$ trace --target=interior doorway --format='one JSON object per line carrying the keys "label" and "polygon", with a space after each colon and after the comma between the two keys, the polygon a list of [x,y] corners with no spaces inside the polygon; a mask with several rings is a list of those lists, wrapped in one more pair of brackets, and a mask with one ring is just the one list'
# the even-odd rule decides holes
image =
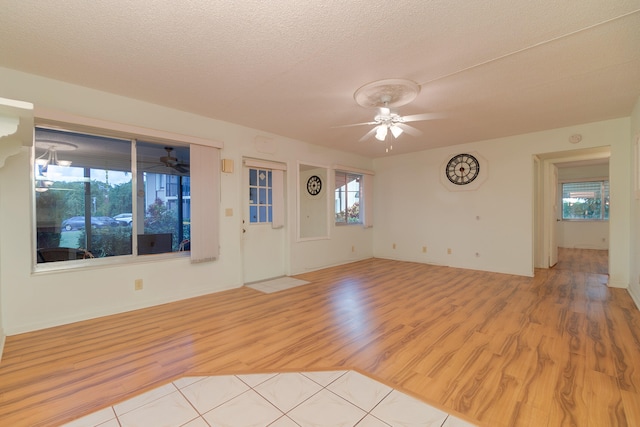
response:
{"label": "interior doorway", "polygon": [[[572,221],[563,221],[563,217],[560,188],[560,181],[564,180],[573,173],[578,176],[577,170],[583,175],[575,179],[588,180],[588,172],[585,176],[584,171],[589,169],[598,170],[597,165],[605,165],[607,172],[610,154],[610,146],[541,154],[534,156],[534,222],[533,226],[534,268],[550,268],[559,261],[558,249],[568,245],[563,239],[564,227]],[[569,246],[575,246],[575,249],[603,249],[590,247],[580,242],[569,242]],[[609,242],[608,235],[609,221],[604,221],[599,224],[599,228],[606,227],[606,244],[607,256]],[[592,178],[603,179],[602,172]],[[578,225],[580,221],[576,221],[573,225]],[[586,225],[586,221],[581,224]],[[608,180],[608,171],[606,178]]]}

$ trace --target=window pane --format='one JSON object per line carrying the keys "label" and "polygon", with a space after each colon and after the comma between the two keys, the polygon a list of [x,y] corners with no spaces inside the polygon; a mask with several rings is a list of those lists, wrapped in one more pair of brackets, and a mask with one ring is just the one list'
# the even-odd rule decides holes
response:
{"label": "window pane", "polygon": [[270,170],[254,169],[249,169],[249,207],[250,223],[268,223],[272,221],[272,173]]}
{"label": "window pane", "polygon": [[346,211],[345,213],[346,205],[346,186],[341,186],[335,190],[335,222],[346,222]]}
{"label": "window pane", "polygon": [[180,243],[190,239],[190,204],[189,147],[168,147],[150,142],[138,141],[136,145],[136,151],[138,162],[138,203],[137,208],[139,218],[144,219],[137,223],[138,231],[137,241],[139,255],[162,253],[176,251],[189,246]]}
{"label": "window pane", "polygon": [[362,223],[362,218],[360,212],[360,187],[361,175],[342,172],[336,172],[335,179],[336,179],[335,200],[335,219],[336,223]]}
{"label": "window pane", "polygon": [[131,214],[132,208],[131,141],[41,128],[35,128],[35,206],[37,249],[37,263],[61,261],[89,257],[102,257],[131,254]]}
{"label": "window pane", "polygon": [[261,186],[266,186],[267,184],[267,176],[266,171],[263,170],[259,170],[258,173],[258,185]]}
{"label": "window pane", "polygon": [[595,220],[609,219],[609,186],[608,181],[600,181],[598,182],[586,182],[566,183],[562,184],[562,219]]}

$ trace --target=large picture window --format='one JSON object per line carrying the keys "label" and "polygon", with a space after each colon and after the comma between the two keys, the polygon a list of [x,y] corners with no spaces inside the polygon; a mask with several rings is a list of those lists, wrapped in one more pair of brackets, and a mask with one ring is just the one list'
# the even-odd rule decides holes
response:
{"label": "large picture window", "polygon": [[605,180],[603,181],[579,182],[562,183],[562,220],[609,220],[609,182]]}
{"label": "large picture window", "polygon": [[129,255],[154,254],[189,249],[190,227],[190,191],[189,146],[170,147],[157,143],[37,127],[35,131],[35,177],[36,259],[38,263],[74,260],[84,258],[102,258]]}

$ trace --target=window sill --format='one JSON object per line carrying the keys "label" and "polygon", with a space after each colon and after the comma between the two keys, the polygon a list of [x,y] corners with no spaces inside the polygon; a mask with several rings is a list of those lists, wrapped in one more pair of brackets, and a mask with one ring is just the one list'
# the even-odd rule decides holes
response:
{"label": "window sill", "polygon": [[64,261],[41,263],[32,266],[32,274],[36,275],[52,273],[62,273],[71,271],[123,266],[135,264],[157,262],[183,258],[187,260],[190,256],[190,251],[183,251],[181,252],[173,252],[160,254],[142,255],[124,255],[111,257]]}
{"label": "window sill", "polygon": [[577,219],[563,219],[560,221],[565,222],[607,222],[610,220],[608,219],[595,219],[591,218],[585,219],[579,219],[575,218]]}

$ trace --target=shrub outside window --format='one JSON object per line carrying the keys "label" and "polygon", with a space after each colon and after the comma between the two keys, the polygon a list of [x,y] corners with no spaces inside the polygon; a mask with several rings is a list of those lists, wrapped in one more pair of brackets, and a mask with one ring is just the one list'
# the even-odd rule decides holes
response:
{"label": "shrub outside window", "polygon": [[352,224],[362,224],[362,219],[360,205],[360,196],[362,176],[359,174],[337,171],[335,173],[335,222],[337,225]]}
{"label": "shrub outside window", "polygon": [[[36,234],[36,261],[40,263],[88,258],[102,258],[133,254],[133,232],[138,235],[136,241],[139,254],[170,252],[178,250],[182,241],[189,238],[190,197],[189,192],[188,147],[182,147],[179,160],[183,166],[180,171],[173,167],[164,146],[148,142],[36,127],[34,148],[36,160],[34,166]],[[133,179],[133,146],[137,160],[137,179]],[[145,245],[154,247],[151,252]],[[137,191],[132,190],[137,181]],[[133,205],[137,203],[135,216]],[[160,160],[164,155],[166,162]]]}
{"label": "shrub outside window", "polygon": [[562,183],[562,220],[609,220],[609,181],[578,182]]}

